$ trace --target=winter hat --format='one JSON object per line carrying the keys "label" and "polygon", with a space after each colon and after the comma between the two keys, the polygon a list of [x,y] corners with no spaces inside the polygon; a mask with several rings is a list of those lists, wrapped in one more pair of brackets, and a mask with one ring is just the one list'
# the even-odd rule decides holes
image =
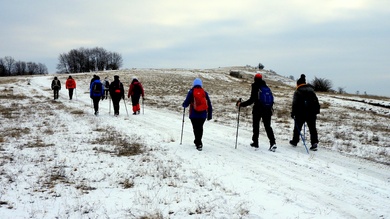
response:
{"label": "winter hat", "polygon": [[202,88],[202,83],[201,79],[197,78],[193,81],[193,86],[201,86]]}
{"label": "winter hat", "polygon": [[255,79],[258,78],[258,79],[262,79],[262,74],[258,73],[255,75]]}
{"label": "winter hat", "polygon": [[59,78],[55,77],[54,76],[54,80],[57,80]]}
{"label": "winter hat", "polygon": [[120,76],[116,75],[115,74],[114,79],[119,79],[119,77]]}
{"label": "winter hat", "polygon": [[72,76],[69,76],[69,79],[72,79]]}
{"label": "winter hat", "polygon": [[302,73],[300,77],[297,81],[297,85],[306,84],[306,76],[303,74]]}

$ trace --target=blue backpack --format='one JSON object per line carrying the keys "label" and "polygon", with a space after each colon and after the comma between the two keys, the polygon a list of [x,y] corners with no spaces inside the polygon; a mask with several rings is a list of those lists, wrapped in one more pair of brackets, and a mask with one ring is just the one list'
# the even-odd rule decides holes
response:
{"label": "blue backpack", "polygon": [[258,97],[259,97],[259,101],[264,108],[268,109],[272,109],[274,101],[274,98],[270,88],[267,86],[262,86],[261,88],[260,86]]}

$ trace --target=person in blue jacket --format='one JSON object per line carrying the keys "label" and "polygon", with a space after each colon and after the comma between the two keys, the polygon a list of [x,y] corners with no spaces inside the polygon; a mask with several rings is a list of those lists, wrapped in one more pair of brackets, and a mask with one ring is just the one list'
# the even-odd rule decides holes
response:
{"label": "person in blue jacket", "polygon": [[93,101],[94,109],[95,113],[94,113],[97,117],[99,110],[99,103],[100,99],[104,99],[104,87],[102,83],[100,81],[100,77],[98,76],[96,76],[90,86],[90,97]]}
{"label": "person in blue jacket", "polygon": [[189,91],[182,105],[185,108],[190,106],[189,113],[189,117],[191,121],[193,128],[194,138],[195,136],[194,144],[198,150],[202,150],[203,145],[202,141],[203,131],[203,126],[206,120],[212,120],[212,105],[208,94],[202,87],[202,83],[201,79],[197,78],[193,82],[193,87]]}

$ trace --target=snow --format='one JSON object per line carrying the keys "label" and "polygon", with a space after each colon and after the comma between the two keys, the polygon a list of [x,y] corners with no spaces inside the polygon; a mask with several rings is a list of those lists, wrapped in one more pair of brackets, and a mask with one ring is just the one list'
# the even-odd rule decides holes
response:
{"label": "snow", "polygon": [[[121,101],[120,117],[113,117],[113,109],[108,100],[100,102],[100,116],[94,116],[88,92],[88,86],[92,74],[71,75],[77,80],[77,97],[68,101],[67,91],[63,87],[58,101],[53,101],[50,86],[53,75],[11,79],[0,82],[2,131],[0,138],[0,218],[334,218],[390,218],[389,113],[380,107],[370,106],[376,113],[366,112],[364,103],[347,101],[324,94],[319,94],[320,103],[331,106],[322,109],[318,124],[320,139],[320,151],[307,153],[301,143],[296,147],[289,146],[287,141],[291,138],[293,123],[283,111],[282,104],[291,102],[293,90],[281,84],[274,87],[277,103],[272,125],[276,135],[278,148],[275,153],[268,151],[268,140],[261,125],[260,150],[255,150],[249,146],[251,138],[251,108],[246,108],[241,111],[237,150],[235,146],[237,126],[237,111],[233,102],[239,97],[248,98],[251,81],[239,80],[228,76],[228,69],[221,68],[212,70],[166,69],[136,69],[114,72],[100,72],[101,77],[119,74],[126,87],[131,78],[135,76],[144,84],[146,96],[143,114],[132,116],[131,101],[126,98],[126,105]],[[205,122],[203,139],[204,147],[202,152],[197,151],[193,144],[192,126],[186,114],[184,122],[183,141],[180,145],[183,112],[181,104],[195,77],[203,77],[205,88],[209,93],[215,111],[213,120]],[[384,128],[370,132],[361,138],[361,128],[371,121]],[[131,156],[120,155],[120,149],[141,146],[142,152]],[[280,81],[282,76],[266,75],[266,80]],[[63,86],[68,75],[59,76]],[[366,139],[366,143],[359,143],[359,138]],[[367,120],[359,118],[371,115]],[[379,101],[388,103],[387,98]],[[377,135],[378,141],[371,141]],[[336,114],[340,117],[329,119]]]}

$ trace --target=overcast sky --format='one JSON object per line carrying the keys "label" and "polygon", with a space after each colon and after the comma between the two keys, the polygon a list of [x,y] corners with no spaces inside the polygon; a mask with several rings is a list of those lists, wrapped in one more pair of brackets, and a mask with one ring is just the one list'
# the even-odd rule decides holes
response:
{"label": "overcast sky", "polygon": [[304,72],[309,82],[316,77],[332,80],[334,89],[341,87],[350,93],[364,93],[390,96],[390,0],[384,0],[256,0],[137,0],[65,0],[37,0],[33,1],[25,0],[6,1],[0,0],[0,57],[11,56],[16,60],[38,62],[46,65],[50,73],[55,73],[59,54],[69,52],[71,49],[101,47],[109,51],[121,54],[123,59],[123,68],[213,68],[230,66],[257,65],[260,61],[267,69],[271,69],[284,76],[293,76],[297,79]]}

